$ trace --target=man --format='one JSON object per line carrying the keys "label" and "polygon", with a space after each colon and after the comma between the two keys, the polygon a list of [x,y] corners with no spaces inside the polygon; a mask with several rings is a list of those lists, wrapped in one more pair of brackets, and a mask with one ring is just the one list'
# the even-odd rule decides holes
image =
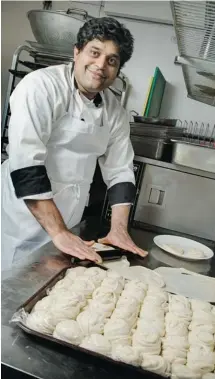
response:
{"label": "man", "polygon": [[145,257],[146,253],[136,246],[127,232],[129,210],[134,198],[135,190],[133,168],[133,152],[129,137],[129,124],[126,113],[108,87],[113,83],[124,63],[130,59],[133,49],[133,39],[130,33],[122,24],[111,18],[99,18],[88,21],[78,32],[76,45],[74,49],[74,64],[53,66],[30,73],[18,84],[10,99],[11,115],[9,130],[9,159],[2,166],[2,203],[3,207],[2,214],[2,269],[7,268],[51,240],[61,252],[84,259],[100,262],[102,258],[91,248],[93,241],[87,242],[72,234],[69,230],[80,221],[85,207],[97,160],[101,168],[103,177],[108,189],[109,199],[112,209],[111,229],[108,235],[98,242],[113,244]]}

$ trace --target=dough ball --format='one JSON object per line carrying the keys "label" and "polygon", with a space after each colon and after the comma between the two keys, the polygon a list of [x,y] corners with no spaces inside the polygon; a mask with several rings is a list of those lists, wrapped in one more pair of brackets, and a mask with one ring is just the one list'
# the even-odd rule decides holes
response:
{"label": "dough ball", "polygon": [[49,309],[52,303],[53,299],[51,297],[47,296],[41,299],[41,300],[37,302],[32,310],[32,312],[37,311],[45,311]]}
{"label": "dough ball", "polygon": [[155,307],[163,309],[166,312],[168,309],[168,305],[166,301],[161,297],[154,295],[155,296],[149,295],[148,294],[144,300],[144,307],[148,308],[153,308]]}
{"label": "dough ball", "polygon": [[53,287],[50,292],[50,294],[56,291],[56,290],[63,289],[70,290],[71,287],[73,282],[74,281],[70,280],[69,276],[64,276],[66,277],[62,279],[57,282]]}
{"label": "dough ball", "polygon": [[103,298],[105,298],[107,302],[114,303],[115,305],[117,301],[117,297],[115,293],[108,288],[100,286],[94,291],[92,295],[92,299],[97,301],[100,302],[101,302]]}
{"label": "dough ball", "polygon": [[124,282],[117,278],[106,277],[101,284],[101,287],[108,289],[110,292],[114,292],[118,298],[124,287]]}
{"label": "dough ball", "polygon": [[158,318],[157,320],[150,320],[138,319],[137,324],[138,333],[139,332],[144,332],[148,330],[149,331],[152,333],[157,332],[155,333],[159,333],[160,336],[163,337],[165,333],[165,325],[163,320]]}
{"label": "dough ball", "polygon": [[212,307],[211,304],[200,300],[194,299],[192,299],[191,302],[192,311],[194,312],[198,312],[200,310],[208,312],[210,312]]}
{"label": "dough ball", "polygon": [[157,306],[155,306],[151,305],[146,307],[143,302],[143,304],[141,308],[139,317],[144,319],[147,320],[155,320],[159,319],[164,320],[164,316],[165,314],[164,310]]}
{"label": "dough ball", "polygon": [[77,322],[73,320],[63,320],[57,324],[55,329],[53,333],[53,336],[58,339],[68,342],[74,345],[79,345],[82,341],[84,337],[80,328]]}
{"label": "dough ball", "polygon": [[104,327],[104,336],[109,340],[112,345],[122,344],[123,345],[130,345],[131,343],[130,328],[128,324],[125,320],[121,319],[113,319],[115,320],[110,319],[106,324]]}
{"label": "dough ball", "polygon": [[202,344],[202,345],[191,346],[188,352],[187,357],[187,366],[192,370],[201,373],[202,375],[213,371],[214,370],[215,362],[215,352],[212,352],[210,348],[207,346]]}
{"label": "dough ball", "polygon": [[84,275],[85,276],[91,279],[91,280],[94,284],[96,287],[100,286],[101,282],[104,280],[107,275],[106,271],[101,269],[102,268],[96,267],[92,267],[85,270]]}
{"label": "dough ball", "polygon": [[31,329],[35,330],[41,333],[48,334],[52,334],[54,330],[55,326],[55,324],[51,314],[46,311],[41,311],[43,310],[39,311],[36,311],[28,315],[27,319],[26,320],[26,326]]}
{"label": "dough ball", "polygon": [[173,313],[174,314],[178,317],[185,320],[186,321],[190,321],[192,317],[192,313],[190,304],[189,300],[185,297],[180,295],[169,295],[169,312]]}
{"label": "dough ball", "polygon": [[131,293],[126,293],[126,291],[123,291],[116,305],[116,307],[117,309],[126,308],[130,307],[129,308],[131,312],[139,312],[140,306],[140,304],[137,298],[131,296]]}
{"label": "dough ball", "polygon": [[182,320],[170,312],[166,314],[165,321],[166,331],[167,335],[174,336],[187,336],[188,334],[188,324],[187,322]]}
{"label": "dough ball", "polygon": [[179,350],[185,350],[185,351],[189,348],[188,337],[186,336],[174,336],[166,335],[164,339],[163,337],[162,343],[163,345],[163,349],[173,348]]}
{"label": "dough ball", "polygon": [[151,330],[147,330],[140,332],[137,330],[135,330],[132,340],[132,345],[140,351],[141,353],[146,354],[155,355],[159,355],[161,350],[161,339],[159,333],[155,331],[153,333]]}
{"label": "dough ball", "polygon": [[81,347],[104,355],[109,356],[111,352],[111,346],[109,342],[103,335],[99,334],[92,334],[92,335],[85,337],[80,346]]}
{"label": "dough ball", "polygon": [[81,266],[79,266],[77,267],[71,268],[66,271],[66,276],[68,276],[72,282],[73,281],[79,276],[82,276],[86,270],[86,268]]}
{"label": "dough ball", "polygon": [[89,300],[89,304],[88,309],[92,312],[103,314],[105,317],[106,318],[110,317],[112,313],[115,308],[115,299],[114,301],[111,293],[107,293],[98,299],[94,299],[90,301]]}
{"label": "dough ball", "polygon": [[187,350],[180,350],[170,347],[172,348],[167,348],[162,350],[162,356],[171,364],[179,364],[184,365],[186,364]]}
{"label": "dough ball", "polygon": [[111,317],[111,321],[112,320],[122,319],[126,321],[130,327],[131,328],[133,328],[136,324],[138,316],[138,310],[134,311],[128,307],[124,307],[123,309],[122,307],[120,308],[115,309]]}
{"label": "dough ball", "polygon": [[92,334],[101,334],[104,332],[104,328],[105,324],[107,321],[104,316],[98,313],[94,313],[88,310],[85,311],[80,313],[77,318],[77,321],[82,332],[85,336]]}
{"label": "dough ball", "polygon": [[197,259],[201,259],[205,257],[204,251],[203,251],[198,248],[190,248],[186,250],[186,256],[189,256],[190,258]]}
{"label": "dough ball", "polygon": [[172,366],[172,379],[201,379],[201,374],[197,374],[199,373],[193,371],[188,367],[184,365],[174,363]]}
{"label": "dough ball", "polygon": [[158,297],[164,301],[168,301],[168,293],[164,290],[161,288],[157,286],[149,285],[148,287],[147,296],[151,296],[155,297],[154,296]]}
{"label": "dough ball", "polygon": [[190,324],[189,325],[189,330],[194,331],[192,330],[197,330],[203,332],[207,332],[213,334],[215,334],[215,325],[212,323],[205,323],[204,321],[200,320],[192,320]]}
{"label": "dough ball", "polygon": [[183,256],[184,254],[184,249],[181,247],[177,245],[169,244],[163,244],[161,247],[162,249],[171,253],[174,254]]}
{"label": "dough ball", "polygon": [[170,363],[167,361],[161,356],[157,355],[153,355],[143,354],[142,357],[143,357],[141,366],[142,366],[143,369],[153,372],[159,375],[161,375],[165,377],[169,376],[170,372]]}
{"label": "dough ball", "polygon": [[117,361],[119,361],[135,366],[139,366],[140,364],[140,355],[138,351],[134,348],[132,346],[128,346],[116,345],[118,346],[114,346],[112,350],[112,358]]}
{"label": "dough ball", "polygon": [[207,346],[213,351],[214,347],[214,338],[213,334],[208,332],[199,330],[200,329],[194,329],[189,333],[188,338],[190,345],[196,345],[200,344],[201,345],[203,344]]}
{"label": "dough ball", "polygon": [[117,272],[113,270],[109,269],[105,272],[107,273],[107,277],[114,278],[112,279],[117,279],[123,284],[124,284],[124,280],[123,276],[122,276]]}
{"label": "dough ball", "polygon": [[85,276],[78,276],[75,280],[71,287],[71,290],[75,292],[83,294],[86,298],[90,298],[96,287],[92,280],[89,277]]}

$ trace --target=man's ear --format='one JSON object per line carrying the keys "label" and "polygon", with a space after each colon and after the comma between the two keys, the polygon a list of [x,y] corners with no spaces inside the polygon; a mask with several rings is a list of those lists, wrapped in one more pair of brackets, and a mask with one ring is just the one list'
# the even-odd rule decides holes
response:
{"label": "man's ear", "polygon": [[78,48],[75,46],[74,49],[74,60],[75,62],[77,57],[79,53],[79,52]]}

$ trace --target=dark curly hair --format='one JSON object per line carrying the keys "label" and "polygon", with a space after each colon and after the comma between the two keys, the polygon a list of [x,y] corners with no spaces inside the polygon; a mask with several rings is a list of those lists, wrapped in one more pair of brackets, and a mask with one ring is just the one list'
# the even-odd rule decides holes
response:
{"label": "dark curly hair", "polygon": [[83,49],[86,44],[94,39],[98,39],[102,41],[109,40],[113,41],[119,48],[120,60],[120,70],[126,62],[131,58],[133,51],[133,47],[134,41],[133,37],[128,29],[124,27],[124,25],[118,22],[116,19],[108,17],[103,17],[101,18],[93,18],[86,22],[79,30],[77,37],[76,47],[79,50]]}

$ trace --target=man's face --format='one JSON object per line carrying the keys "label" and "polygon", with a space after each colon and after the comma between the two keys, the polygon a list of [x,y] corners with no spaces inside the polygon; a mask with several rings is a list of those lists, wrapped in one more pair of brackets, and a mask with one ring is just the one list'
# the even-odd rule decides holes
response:
{"label": "man's face", "polygon": [[94,97],[96,93],[110,86],[114,81],[116,77],[119,70],[120,64],[120,59],[117,45],[112,41],[107,40],[103,42],[97,39],[94,39],[86,44],[82,50],[78,50],[75,46],[74,53],[74,71],[76,80],[80,91],[84,93],[88,97]]}

